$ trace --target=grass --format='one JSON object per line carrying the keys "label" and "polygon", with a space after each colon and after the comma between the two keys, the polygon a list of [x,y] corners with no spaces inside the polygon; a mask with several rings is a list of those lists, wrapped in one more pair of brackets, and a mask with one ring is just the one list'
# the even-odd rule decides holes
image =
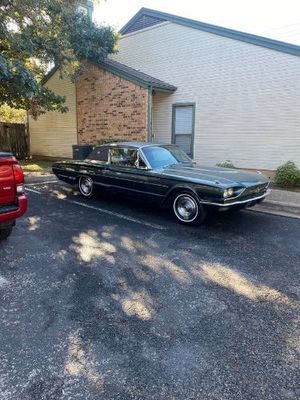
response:
{"label": "grass", "polygon": [[52,165],[54,161],[50,160],[26,160],[24,161],[20,161],[21,166],[22,164],[23,171],[27,174],[36,174],[36,175],[40,174],[44,174],[51,173],[52,171]]}

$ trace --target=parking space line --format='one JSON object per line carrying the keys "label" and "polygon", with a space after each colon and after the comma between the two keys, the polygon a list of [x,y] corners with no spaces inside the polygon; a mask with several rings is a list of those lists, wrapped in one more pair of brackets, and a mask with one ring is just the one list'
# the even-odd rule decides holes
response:
{"label": "parking space line", "polygon": [[32,192],[37,194],[41,195],[42,193],[34,189],[30,188],[27,187],[27,184],[26,186],[26,191]]}
{"label": "parking space line", "polygon": [[153,228],[161,230],[166,230],[167,228],[161,225],[145,221],[144,221],[131,217],[112,211],[101,208],[87,204],[82,203],[74,200],[69,200],[65,199],[65,201],[87,208],[100,212],[120,218],[125,220],[143,225]]}
{"label": "parking space line", "polygon": [[[82,203],[78,201],[67,199],[58,199],[56,200],[61,200],[66,202],[97,211],[101,213],[104,213],[108,215],[114,216],[118,218],[132,222],[149,227],[160,230],[164,230],[168,229],[164,226],[149,222],[140,220],[129,216],[112,211],[101,208],[88,204]],[[31,188],[27,188],[26,190],[33,193],[41,195],[42,193],[36,190]]]}

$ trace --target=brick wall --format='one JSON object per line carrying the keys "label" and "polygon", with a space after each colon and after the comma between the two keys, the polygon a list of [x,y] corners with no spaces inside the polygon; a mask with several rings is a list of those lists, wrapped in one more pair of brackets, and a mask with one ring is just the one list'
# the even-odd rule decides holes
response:
{"label": "brick wall", "polygon": [[94,65],[87,65],[85,71],[76,86],[77,102],[78,133],[79,143],[87,143],[96,144],[108,139],[142,140],[143,141],[147,140],[147,130],[148,90]]}

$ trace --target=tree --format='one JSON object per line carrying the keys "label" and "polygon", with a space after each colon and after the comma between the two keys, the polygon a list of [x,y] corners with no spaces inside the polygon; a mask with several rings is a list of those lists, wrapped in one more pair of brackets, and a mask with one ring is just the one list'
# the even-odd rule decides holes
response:
{"label": "tree", "polygon": [[25,123],[26,119],[26,114],[25,110],[19,109],[17,110],[10,107],[6,104],[0,106],[0,122],[13,123]]}
{"label": "tree", "polygon": [[41,80],[50,65],[56,65],[59,69],[60,73],[67,76],[74,81],[81,73],[85,61],[100,62],[110,53],[114,52],[117,35],[111,27],[95,25],[89,16],[77,11],[80,1],[58,0],[1,0],[0,7],[0,106],[4,104],[14,108],[28,110],[35,117],[47,111],[56,110],[63,112],[67,111],[64,97],[58,95],[43,85]]}

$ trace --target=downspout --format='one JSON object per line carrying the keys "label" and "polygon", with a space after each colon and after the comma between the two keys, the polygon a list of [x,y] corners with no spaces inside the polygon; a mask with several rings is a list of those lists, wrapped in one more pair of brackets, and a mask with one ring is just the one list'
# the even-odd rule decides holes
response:
{"label": "downspout", "polygon": [[148,141],[151,142],[153,141],[153,137],[152,120],[152,93],[153,89],[151,85],[148,88]]}

